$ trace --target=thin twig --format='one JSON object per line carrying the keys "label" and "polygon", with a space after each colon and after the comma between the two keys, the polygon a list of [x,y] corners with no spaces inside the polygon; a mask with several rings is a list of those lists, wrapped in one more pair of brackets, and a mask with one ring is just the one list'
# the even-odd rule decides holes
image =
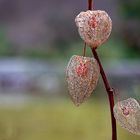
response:
{"label": "thin twig", "polygon": [[100,72],[104,83],[105,89],[106,87],[106,92],[107,92],[110,105],[111,118],[112,128],[112,140],[117,140],[117,132],[116,125],[116,121],[113,114],[114,100],[114,91],[109,84],[108,80],[107,79],[106,75],[103,68],[97,53],[95,49],[93,47],[92,52],[93,54],[98,63],[100,68]]}
{"label": "thin twig", "polygon": [[84,44],[83,54],[84,58],[86,54],[86,41]]}
{"label": "thin twig", "polygon": [[[111,117],[112,129],[112,140],[117,140],[117,132],[116,125],[116,121],[113,114],[114,100],[114,92],[109,83],[107,77],[105,73],[102,65],[99,58],[95,48],[93,46],[92,51],[92,52],[99,65],[100,69],[100,72],[103,80],[106,91],[107,92],[110,106]],[[88,10],[92,10],[92,6],[93,0],[88,0]]]}

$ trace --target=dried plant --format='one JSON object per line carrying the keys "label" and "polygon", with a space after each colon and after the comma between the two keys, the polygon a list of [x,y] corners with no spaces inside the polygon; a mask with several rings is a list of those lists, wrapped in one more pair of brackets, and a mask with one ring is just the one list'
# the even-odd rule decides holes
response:
{"label": "dried plant", "polygon": [[84,12],[82,12],[76,16],[75,21],[78,28],[78,31],[80,36],[83,40],[91,49],[94,56],[94,58],[86,57],[85,56],[85,47],[84,50],[84,56],[80,56],[76,55],[72,56],[68,64],[66,72],[69,92],[70,95],[74,104],[78,106],[88,98],[91,94],[93,90],[95,90],[99,77],[99,73],[101,74],[108,97],[110,105],[111,118],[112,126],[112,140],[117,140],[116,120],[117,120],[119,124],[130,132],[136,134],[140,134],[140,106],[136,100],[132,98],[122,101],[118,101],[114,107],[114,91],[111,87],[109,83],[106,75],[97,53],[96,49],[107,40],[111,32],[112,27],[112,23],[111,19],[108,14],[104,11],[98,10],[92,10],[92,0],[88,0],[88,11]]}
{"label": "dried plant", "polygon": [[121,126],[122,127],[129,131],[130,132],[134,134],[136,134],[140,135],[140,106],[138,102],[134,99],[133,98],[129,98],[126,100],[120,101],[117,103],[116,104],[114,107],[114,115],[116,119]]}
{"label": "dried plant", "polygon": [[105,11],[98,10],[94,11],[89,10],[85,12],[81,12],[75,19],[76,24],[78,28],[79,33],[81,37],[89,46],[93,47],[97,47],[104,43],[108,38],[111,32],[112,28],[112,23],[111,19]]}
{"label": "dried plant", "polygon": [[93,58],[80,56],[74,55],[70,60],[67,67],[67,71],[66,71],[68,87],[70,96],[71,96],[72,100],[76,106],[78,106],[88,98],[86,97],[89,97],[94,89],[96,88],[97,82],[99,78],[99,74],[100,72],[98,64],[96,60],[96,59]]}

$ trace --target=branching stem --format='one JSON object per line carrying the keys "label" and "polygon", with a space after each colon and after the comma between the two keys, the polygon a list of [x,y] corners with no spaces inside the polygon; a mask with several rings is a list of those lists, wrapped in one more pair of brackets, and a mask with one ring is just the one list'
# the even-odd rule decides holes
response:
{"label": "branching stem", "polygon": [[[95,48],[92,48],[92,52],[99,65],[100,69],[100,74],[101,72],[102,79],[104,83],[105,88],[108,95],[109,102],[110,106],[111,117],[112,129],[112,140],[117,140],[117,132],[116,125],[116,121],[113,114],[114,100],[114,91],[111,87],[108,81],[107,77],[105,73],[102,65],[97,53]],[[88,10],[92,10],[92,6],[93,0],[88,0]]]}
{"label": "branching stem", "polygon": [[114,100],[114,91],[109,84],[108,80],[107,79],[106,75],[103,68],[97,53],[95,49],[93,47],[92,52],[93,54],[98,63],[100,68],[100,72],[104,83],[105,89],[106,87],[106,92],[107,92],[110,105],[111,118],[112,128],[112,140],[117,140],[117,132],[116,125],[116,121],[113,114]]}

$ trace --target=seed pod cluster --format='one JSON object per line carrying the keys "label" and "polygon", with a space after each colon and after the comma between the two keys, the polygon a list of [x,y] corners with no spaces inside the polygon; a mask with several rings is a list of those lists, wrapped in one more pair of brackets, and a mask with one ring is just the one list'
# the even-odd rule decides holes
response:
{"label": "seed pod cluster", "polygon": [[76,106],[78,106],[82,103],[90,96],[92,92],[95,88],[97,84],[98,78],[99,80],[99,75],[100,71],[99,68],[97,61],[93,58],[80,56],[76,55],[75,55],[73,56],[72,56],[68,64],[66,72],[66,78],[68,85],[69,94],[70,94],[72,100]]}
{"label": "seed pod cluster", "polygon": [[95,47],[97,47],[104,43],[108,38],[111,32],[112,28],[112,23],[111,19],[105,11],[98,10],[92,11],[89,10],[85,12],[81,12],[75,19],[76,24],[78,28],[78,31],[81,37],[89,46],[97,48]]}
{"label": "seed pod cluster", "polygon": [[135,99],[131,98],[126,99],[128,100],[124,100],[117,103],[114,107],[114,116],[118,122],[121,126],[122,127],[129,131],[130,132],[134,134],[136,134],[140,135],[140,106],[138,102]]}

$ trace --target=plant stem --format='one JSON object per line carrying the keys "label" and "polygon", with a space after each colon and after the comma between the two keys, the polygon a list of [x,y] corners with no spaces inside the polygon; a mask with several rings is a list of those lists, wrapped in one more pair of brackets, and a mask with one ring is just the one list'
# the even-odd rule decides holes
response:
{"label": "plant stem", "polygon": [[92,10],[93,2],[93,0],[88,0],[88,10]]}
{"label": "plant stem", "polygon": [[106,76],[103,68],[97,53],[95,49],[93,48],[92,47],[92,52],[99,65],[100,69],[100,72],[104,83],[105,89],[106,87],[106,92],[107,92],[110,105],[111,118],[112,128],[112,140],[117,140],[117,132],[116,125],[116,121],[113,114],[114,100],[114,92],[110,85],[109,84],[109,83]]}
{"label": "plant stem", "polygon": [[[113,114],[114,100],[114,92],[109,83],[107,77],[105,73],[102,65],[99,58],[95,48],[92,48],[92,52],[99,65],[100,69],[100,71],[104,84],[104,85],[106,89],[106,93],[107,91],[110,107],[111,116],[112,130],[112,140],[117,140],[117,132],[116,125],[116,121]],[[93,0],[88,0],[88,10],[92,10],[92,6]]]}

